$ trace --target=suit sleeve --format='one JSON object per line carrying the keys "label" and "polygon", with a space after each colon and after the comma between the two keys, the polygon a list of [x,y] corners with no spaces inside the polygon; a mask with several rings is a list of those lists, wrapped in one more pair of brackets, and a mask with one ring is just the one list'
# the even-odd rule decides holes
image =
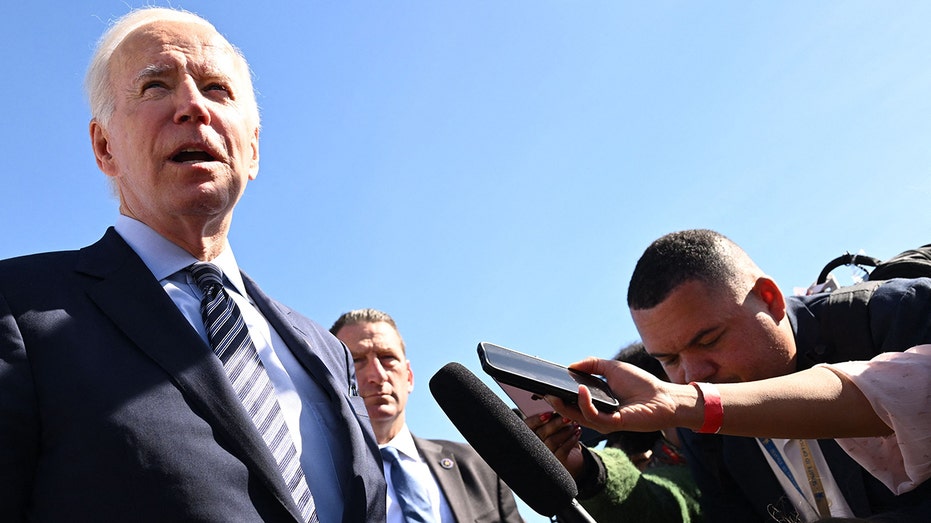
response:
{"label": "suit sleeve", "polygon": [[26,356],[24,340],[4,296],[0,293],[0,514],[13,515],[13,520],[24,520],[35,472],[38,452],[38,432],[37,405],[29,363]]}

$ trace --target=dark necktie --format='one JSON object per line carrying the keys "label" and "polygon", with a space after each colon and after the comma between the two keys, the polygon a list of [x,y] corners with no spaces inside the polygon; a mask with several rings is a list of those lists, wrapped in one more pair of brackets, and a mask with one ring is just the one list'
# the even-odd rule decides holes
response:
{"label": "dark necktie", "polygon": [[383,458],[389,465],[389,470],[392,484],[406,522],[430,523],[434,521],[426,489],[415,480],[404,468],[401,464],[398,452],[394,447],[387,446],[380,449]]}
{"label": "dark necktie", "polygon": [[189,268],[204,295],[201,304],[201,311],[211,345],[222,364],[234,389],[272,453],[292,495],[306,521],[313,523],[318,523],[315,505],[295,449],[276,398],[272,384],[254,346],[240,310],[224,289],[222,272],[212,263],[198,262]]}

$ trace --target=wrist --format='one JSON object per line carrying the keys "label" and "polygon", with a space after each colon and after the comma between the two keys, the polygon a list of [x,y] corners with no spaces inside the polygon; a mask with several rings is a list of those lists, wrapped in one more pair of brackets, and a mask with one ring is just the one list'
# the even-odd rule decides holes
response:
{"label": "wrist", "polygon": [[578,499],[588,499],[604,491],[607,479],[606,468],[599,456],[583,445],[581,447],[584,463],[582,470],[584,471],[574,478],[578,489]]}
{"label": "wrist", "polygon": [[721,429],[723,421],[723,406],[718,388],[714,384],[694,381],[689,383],[698,391],[700,402],[703,407],[703,421],[701,427],[694,432],[703,433],[717,434]]}

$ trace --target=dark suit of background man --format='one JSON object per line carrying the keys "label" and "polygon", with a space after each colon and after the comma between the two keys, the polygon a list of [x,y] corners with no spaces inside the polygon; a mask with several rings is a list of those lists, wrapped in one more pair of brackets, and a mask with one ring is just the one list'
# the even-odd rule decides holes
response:
{"label": "dark suit of background man", "polygon": [[[361,395],[364,399],[379,446],[398,448],[405,468],[415,474],[426,488],[431,502],[433,521],[446,523],[497,522],[522,522],[513,495],[510,490],[472,448],[466,444],[447,441],[422,439],[412,435],[405,422],[405,409],[408,397],[414,386],[414,378],[404,344],[394,320],[386,313],[371,308],[345,312],[331,327],[331,332],[347,345],[353,357]],[[389,523],[404,522],[393,483],[389,479],[387,508]],[[385,476],[390,477],[390,465],[385,463]]]}
{"label": "dark suit of background man", "polygon": [[133,11],[109,29],[98,46],[86,78],[92,113],[90,136],[98,167],[110,178],[119,197],[120,217],[98,242],[78,251],[38,254],[0,262],[0,516],[5,521],[171,521],[260,522],[295,521],[302,518],[277,463],[212,350],[200,311],[201,291],[187,267],[196,261],[210,261],[223,270],[225,291],[237,303],[268,376],[288,429],[322,523],[383,521],[385,485],[375,443],[345,348],[321,327],[269,298],[238,268],[227,239],[234,206],[258,170],[259,117],[246,61],[206,20],[177,10],[152,8]]}

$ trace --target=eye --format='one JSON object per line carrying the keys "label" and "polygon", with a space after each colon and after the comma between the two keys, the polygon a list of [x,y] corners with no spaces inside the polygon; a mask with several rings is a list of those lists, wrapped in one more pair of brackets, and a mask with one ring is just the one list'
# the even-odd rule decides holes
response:
{"label": "eye", "polygon": [[399,362],[399,358],[391,355],[385,355],[380,357],[380,360],[384,368],[385,367],[392,367],[396,366]]}
{"label": "eye", "polygon": [[697,345],[700,347],[706,348],[714,346],[721,338],[723,334],[723,331],[719,331],[710,333],[697,341]]}
{"label": "eye", "polygon": [[231,90],[228,85],[221,83],[210,83],[203,88],[204,92],[210,92],[216,95],[220,95],[231,96]]}
{"label": "eye", "polygon": [[153,80],[147,82],[143,84],[142,88],[142,92],[146,92],[152,89],[164,89],[168,87],[164,82],[157,80]]}

